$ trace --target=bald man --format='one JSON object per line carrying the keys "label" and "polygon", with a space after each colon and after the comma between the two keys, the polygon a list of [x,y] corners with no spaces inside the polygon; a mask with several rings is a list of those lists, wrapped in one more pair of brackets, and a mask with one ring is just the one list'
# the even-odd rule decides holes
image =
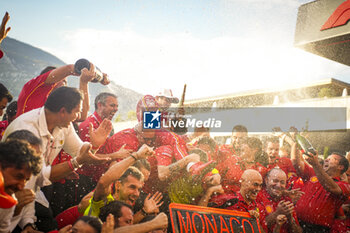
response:
{"label": "bald man", "polygon": [[291,232],[296,233],[301,233],[302,231],[297,218],[291,198],[285,196],[284,194],[286,190],[287,176],[283,170],[279,168],[272,168],[267,174],[265,178],[265,188],[260,192],[259,197],[259,201],[265,208],[266,212],[268,215],[265,219],[261,219],[263,224],[267,224],[268,232],[272,232],[276,229],[279,215],[282,215],[286,218],[286,222],[280,226],[280,228],[278,232],[285,233]]}
{"label": "bald man", "polygon": [[265,219],[266,213],[265,208],[261,204],[256,202],[256,199],[262,187],[263,179],[259,172],[253,169],[248,169],[243,172],[240,181],[241,186],[240,191],[236,193],[235,198],[229,201],[230,203],[227,202],[224,206],[225,209],[242,211],[250,213],[251,217],[256,218],[258,223],[263,227],[264,231],[267,233],[266,224],[260,224],[260,219]]}

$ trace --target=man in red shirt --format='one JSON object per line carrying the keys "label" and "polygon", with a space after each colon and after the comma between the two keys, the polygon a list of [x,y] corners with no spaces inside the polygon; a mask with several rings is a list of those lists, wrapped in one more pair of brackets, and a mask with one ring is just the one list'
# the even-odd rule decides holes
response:
{"label": "man in red shirt", "polygon": [[[18,100],[17,113],[16,117],[17,117],[24,113],[43,106],[47,98],[53,90],[59,87],[67,85],[67,77],[71,75],[77,76],[74,70],[74,64],[69,64],[58,68],[50,66],[45,68],[36,78],[32,79],[25,84],[22,89],[19,95]],[[90,70],[84,68],[81,72],[79,88],[82,92],[84,97],[83,100],[82,111],[80,116],[76,121],[81,121],[86,119],[89,108],[89,101],[88,82],[92,80],[95,76],[95,69],[94,65],[90,62]],[[103,84],[106,85],[109,83],[108,79],[106,78]],[[108,75],[104,74],[105,78]]]}
{"label": "man in red shirt", "polygon": [[266,139],[265,146],[265,151],[268,157],[268,161],[267,170],[270,170],[276,167],[282,169],[287,176],[287,188],[291,185],[293,186],[294,183],[299,182],[299,178],[296,173],[296,171],[293,165],[291,160],[288,158],[279,156],[279,148],[280,150],[279,142],[279,138],[277,137],[270,137]]}
{"label": "man in red shirt", "polygon": [[247,169],[253,169],[259,171],[262,176],[264,177],[266,173],[266,168],[259,163],[255,161],[256,156],[262,152],[262,143],[258,138],[248,137],[241,143],[241,157],[233,156],[227,159],[216,167],[221,175],[222,185],[225,191],[225,194],[234,193],[240,190],[240,184],[239,182],[243,173]]}
{"label": "man in red shirt", "polygon": [[265,232],[267,232],[265,226],[260,223],[260,219],[264,219],[266,214],[264,207],[256,201],[258,194],[262,187],[263,181],[262,177],[258,171],[252,169],[248,169],[244,171],[240,180],[241,186],[239,192],[237,192],[234,198],[230,200],[230,202],[223,206],[225,209],[241,211],[245,212],[249,212],[252,217],[257,219],[258,224],[264,228]]}
{"label": "man in red shirt", "polygon": [[306,193],[298,200],[295,209],[299,220],[304,232],[329,232],[335,217],[337,210],[347,201],[350,194],[350,184],[340,180],[340,176],[348,169],[349,163],[345,157],[339,154],[333,153],[325,160],[323,166],[319,162],[317,153],[314,155],[310,153],[305,158],[312,167],[304,163],[301,158],[300,151],[296,149],[296,144],[294,143],[292,147],[291,154],[292,161],[298,173],[302,178],[304,182],[304,186],[302,190]]}
{"label": "man in red shirt", "polygon": [[[91,123],[94,128],[98,128],[101,123],[104,119],[112,120],[115,114],[118,110],[118,103],[117,96],[111,93],[102,92],[95,99],[95,112],[91,115],[83,122],[79,126],[79,135],[82,141],[90,141],[89,130]],[[78,169],[77,172],[80,176],[80,179],[85,179],[87,182],[83,182],[85,187],[80,188],[87,188],[86,193],[81,196],[83,196],[89,192],[92,187],[95,187],[98,181],[101,176],[108,168],[108,164],[103,163],[99,165],[83,165],[82,168]]]}
{"label": "man in red shirt", "polygon": [[268,232],[273,232],[276,226],[277,222],[277,215],[284,215],[287,219],[286,223],[281,226],[280,232],[283,233],[293,232],[294,233],[301,233],[302,231],[297,218],[292,201],[289,197],[284,196],[284,192],[286,189],[287,177],[283,170],[279,168],[272,168],[267,174],[265,178],[265,183],[266,187],[259,193],[258,201],[263,205],[266,211],[267,215],[265,219],[262,219],[263,224],[267,224]]}
{"label": "man in red shirt", "polygon": [[234,155],[239,156],[240,154],[240,149],[242,141],[248,137],[248,131],[246,127],[242,125],[237,125],[233,127],[232,131],[231,140],[231,144],[227,145],[225,144],[219,147],[218,161],[219,163],[229,158]]}

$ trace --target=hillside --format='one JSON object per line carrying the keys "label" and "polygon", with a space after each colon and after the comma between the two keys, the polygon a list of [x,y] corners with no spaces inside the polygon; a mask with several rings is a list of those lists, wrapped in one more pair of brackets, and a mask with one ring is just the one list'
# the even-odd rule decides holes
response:
{"label": "hillside", "polygon": [[[1,46],[5,56],[0,61],[0,82],[4,84],[8,88],[15,98],[16,100],[24,84],[31,79],[35,77],[47,66],[61,66],[65,64],[63,61],[51,54],[33,46],[8,37],[3,41]],[[94,111],[93,103],[97,94],[105,91],[114,93],[118,96],[119,104],[119,109],[118,113],[122,115],[122,118],[126,118],[127,112],[131,111],[135,111],[137,101],[141,98],[141,94],[111,82],[107,87],[97,83],[91,83],[89,86],[91,107],[89,111]],[[73,76],[68,78],[69,87],[70,86],[78,87],[78,78]]]}

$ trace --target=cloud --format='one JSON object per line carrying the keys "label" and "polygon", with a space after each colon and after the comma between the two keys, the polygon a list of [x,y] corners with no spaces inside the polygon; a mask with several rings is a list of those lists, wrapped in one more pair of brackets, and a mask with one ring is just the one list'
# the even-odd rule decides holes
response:
{"label": "cloud", "polygon": [[67,62],[72,63],[79,58],[84,57],[90,60],[105,72],[117,83],[145,94],[153,94],[162,88],[172,88],[177,96],[181,95],[183,84],[187,83],[187,97],[191,99],[207,96],[212,96],[243,91],[245,90],[271,88],[293,84],[298,84],[322,78],[328,78],[342,66],[295,48],[282,41],[270,40],[266,37],[249,36],[245,37],[218,37],[211,39],[200,39],[188,34],[169,34],[157,37],[143,36],[131,30],[115,31],[88,29],[81,30],[65,32],[65,47],[48,48],[48,50]]}

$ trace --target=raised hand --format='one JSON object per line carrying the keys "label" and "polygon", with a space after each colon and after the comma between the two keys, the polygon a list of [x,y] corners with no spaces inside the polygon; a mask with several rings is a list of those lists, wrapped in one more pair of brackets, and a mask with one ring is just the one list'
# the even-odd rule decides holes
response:
{"label": "raised hand", "polygon": [[90,141],[93,146],[93,148],[98,148],[105,143],[105,142],[111,131],[113,127],[111,121],[107,119],[104,119],[98,128],[94,130],[93,127],[92,123],[90,123],[89,127]]}
{"label": "raised hand", "polygon": [[102,226],[101,233],[113,233],[114,231],[114,223],[115,225],[114,216],[111,214],[109,214],[106,219],[106,223],[105,221]]}
{"label": "raised hand", "polygon": [[148,214],[158,213],[159,212],[159,208],[163,203],[161,201],[163,197],[161,192],[156,192],[151,198],[151,194],[148,194],[144,202],[143,210]]}
{"label": "raised hand", "polygon": [[130,156],[130,155],[132,151],[131,149],[125,149],[126,144],[125,144],[116,152],[112,153],[110,157],[111,159],[115,159],[119,158],[123,159],[129,156]]}
{"label": "raised hand", "polygon": [[149,145],[143,144],[135,154],[135,157],[138,159],[144,159],[150,156],[154,155],[155,151],[154,153],[153,148],[148,146]]}
{"label": "raised hand", "polygon": [[11,27],[6,28],[6,25],[10,18],[9,14],[10,13],[6,12],[3,18],[0,28],[0,44],[4,38],[5,39],[8,33],[11,29]]}
{"label": "raised hand", "polygon": [[297,189],[287,190],[286,189],[283,193],[283,195],[287,196],[292,199],[292,202],[295,203],[299,200],[301,196],[305,194],[304,192],[300,191],[300,188]]}
{"label": "raised hand", "polygon": [[103,78],[101,82],[101,84],[106,85],[107,85],[111,82],[110,81],[107,74],[105,73],[103,73]]}
{"label": "raised hand", "polygon": [[83,68],[81,71],[81,75],[80,77],[81,81],[86,83],[89,82],[94,79],[95,75],[96,75],[95,71],[95,67],[91,62],[90,65],[90,69],[88,70],[87,68]]}
{"label": "raised hand", "polygon": [[91,144],[84,144],[81,149],[79,154],[76,158],[78,164],[90,164],[94,163],[103,162],[110,160],[110,158],[106,157],[100,157],[91,152]]}

